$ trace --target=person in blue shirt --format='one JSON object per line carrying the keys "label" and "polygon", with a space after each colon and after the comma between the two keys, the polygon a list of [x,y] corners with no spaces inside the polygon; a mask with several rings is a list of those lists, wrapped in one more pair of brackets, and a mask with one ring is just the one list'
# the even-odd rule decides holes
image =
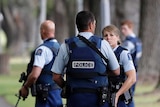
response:
{"label": "person in blue shirt", "polygon": [[31,88],[31,91],[34,86],[36,87],[35,89],[36,93],[32,93],[32,95],[36,97],[35,107],[60,107],[64,106],[62,104],[61,93],[61,89],[52,79],[52,75],[51,68],[54,61],[55,57],[57,54],[60,46],[56,39],[55,38],[55,23],[50,20],[46,20],[41,24],[40,31],[43,42],[40,46],[38,46],[32,54],[30,62],[28,65],[27,71],[28,75],[27,79],[22,87],[19,92],[20,92],[20,96],[21,96],[26,99],[29,93],[29,88]]}
{"label": "person in blue shirt", "polygon": [[[140,59],[142,55],[142,43],[139,37],[136,36],[133,30],[134,29],[134,25],[132,21],[128,20],[125,20],[121,22],[121,31],[124,37],[124,41],[122,42],[122,46],[127,49],[128,49],[131,54],[133,61],[136,71],[136,77],[138,80],[138,64]],[[132,87],[132,89],[133,95],[134,95],[136,84],[136,82]],[[130,107],[134,107],[134,100],[132,100],[132,102],[127,106]]]}
{"label": "person in blue shirt", "polygon": [[[102,31],[103,38],[107,41],[108,41],[112,48],[116,56],[119,63],[121,69],[120,70],[120,76],[116,77],[113,77],[109,80],[113,80],[111,82],[115,81],[117,85],[118,82],[123,84],[120,88],[117,93],[124,93],[131,88],[131,87],[136,81],[136,75],[135,68],[133,63],[132,58],[129,52],[129,51],[124,48],[120,46],[120,32],[118,28],[114,25],[109,25],[105,27],[104,28]],[[126,105],[124,100],[123,100],[121,96],[118,101],[118,107],[127,107],[127,105]]]}
{"label": "person in blue shirt", "polygon": [[[80,11],[76,16],[76,24],[79,32],[78,35],[80,36],[75,36],[65,40],[65,41],[61,46],[59,51],[52,68],[53,76],[54,81],[62,88],[65,89],[66,87],[66,93],[67,93],[66,97],[67,101],[67,107],[109,107],[108,102],[102,99],[102,91],[106,92],[106,87],[108,86],[108,82],[107,73],[111,75],[119,75],[120,71],[119,70],[119,65],[113,52],[110,46],[106,40],[101,40],[103,39],[99,37],[94,35],[96,24],[94,14],[88,11]],[[108,62],[105,62],[100,56],[100,55],[96,52],[84,42],[79,37],[83,37],[88,40],[95,45],[108,60]],[[66,81],[64,80],[63,75],[66,74]],[[109,68],[109,69],[106,68],[107,64]],[[117,97],[118,100],[118,94],[116,97]],[[106,70],[110,70],[110,72],[108,71]]]}

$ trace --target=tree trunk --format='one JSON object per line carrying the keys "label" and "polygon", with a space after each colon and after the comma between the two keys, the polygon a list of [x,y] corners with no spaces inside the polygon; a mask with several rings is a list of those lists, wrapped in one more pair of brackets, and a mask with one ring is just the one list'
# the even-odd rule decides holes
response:
{"label": "tree trunk", "polygon": [[101,33],[101,19],[100,15],[101,17],[100,12],[100,0],[84,0],[84,10],[88,10],[92,12],[95,16],[96,21],[96,25],[95,34],[100,35]]}
{"label": "tree trunk", "polygon": [[0,54],[0,74],[9,74],[9,69],[10,71],[9,67],[10,69],[9,62],[9,55],[7,54]]}
{"label": "tree trunk", "polygon": [[159,45],[160,47],[160,32],[159,34],[160,22],[159,18],[160,16],[160,9],[159,4],[160,6],[160,1],[158,0],[150,1],[152,0],[141,0],[141,13],[140,34],[142,38],[143,46],[143,52],[142,59],[140,61],[139,73],[144,77],[144,81],[147,81],[149,79],[153,79],[154,82],[157,77],[158,79],[158,73],[160,73],[160,65],[159,67],[160,59],[159,61],[160,50]]}
{"label": "tree trunk", "polygon": [[69,28],[68,24],[67,20],[68,22],[68,18],[67,15],[68,17],[67,13],[68,15],[66,8],[65,1],[63,0],[55,0],[54,6],[55,10],[54,8],[55,11],[54,16],[56,27],[55,35],[57,39],[60,43],[62,43],[65,41],[63,40],[69,37]]}
{"label": "tree trunk", "polygon": [[[31,37],[33,38],[34,35],[32,35],[33,33],[33,27],[35,27],[33,21],[34,20],[32,11],[34,11],[31,9],[35,9],[32,7],[36,7],[31,2],[31,0],[23,1],[17,1],[17,2],[14,0],[6,2],[6,4],[2,2],[2,12],[4,16],[4,20],[2,24],[2,27],[7,36],[7,52],[12,55],[17,55],[15,56],[26,54],[26,49],[28,48],[28,44],[26,43],[31,42],[29,41],[33,39],[30,39]],[[27,15],[27,19],[26,17]]]}

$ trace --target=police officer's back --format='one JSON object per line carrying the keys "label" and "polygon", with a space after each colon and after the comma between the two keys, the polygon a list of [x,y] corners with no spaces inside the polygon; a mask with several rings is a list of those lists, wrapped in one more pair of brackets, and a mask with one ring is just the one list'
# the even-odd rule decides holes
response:
{"label": "police officer's back", "polygon": [[31,60],[29,64],[28,65],[28,76],[26,81],[23,86],[20,90],[20,95],[24,98],[28,97],[29,90],[30,86],[32,90],[32,96],[35,96],[36,98],[35,107],[62,107],[62,102],[61,97],[60,95],[61,91],[59,87],[52,79],[52,75],[51,68],[54,61],[56,55],[57,55],[59,48],[59,44],[55,38],[54,39],[55,27],[55,23],[49,20],[45,20],[41,25],[40,32],[41,30],[41,37],[44,42],[39,46],[36,48],[31,57]]}
{"label": "police officer's back", "polygon": [[[96,22],[94,17],[92,13],[87,11],[82,11],[77,14],[76,19],[76,23],[79,33],[78,35],[79,35],[85,38],[91,42],[94,43],[97,48],[101,51],[104,56],[108,58],[108,62],[106,62],[90,47],[85,43],[77,36],[67,39],[61,46],[58,54],[53,65],[52,72],[53,70],[54,74],[53,77],[55,81],[60,87],[64,88],[65,84],[67,87],[67,106],[70,107],[103,107],[103,106],[107,107],[109,103],[101,101],[102,100],[101,93],[103,89],[105,90],[108,85],[108,82],[106,74],[108,69],[107,69],[106,65],[109,65],[110,71],[111,69],[110,73],[114,75],[119,75],[119,65],[113,52],[108,42],[97,36],[94,36],[95,26],[96,28]],[[65,72],[64,69],[66,66],[66,82],[64,82],[64,80],[62,76]]]}

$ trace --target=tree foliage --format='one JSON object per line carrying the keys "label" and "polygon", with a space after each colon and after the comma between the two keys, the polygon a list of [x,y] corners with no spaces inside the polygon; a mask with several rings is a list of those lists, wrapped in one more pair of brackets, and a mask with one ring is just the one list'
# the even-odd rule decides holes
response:
{"label": "tree foliage", "polygon": [[35,27],[35,18],[34,13],[33,13],[35,9],[33,3],[35,1],[31,0],[24,1],[18,0],[3,0],[1,3],[2,8],[1,6],[2,13],[4,16],[4,20],[2,24],[2,27],[7,36],[7,41],[8,39],[7,45],[8,53],[10,53],[12,55],[20,55],[24,52],[27,45],[28,45],[27,42],[32,42],[30,41],[34,38],[29,35],[34,35],[33,30],[34,25]]}

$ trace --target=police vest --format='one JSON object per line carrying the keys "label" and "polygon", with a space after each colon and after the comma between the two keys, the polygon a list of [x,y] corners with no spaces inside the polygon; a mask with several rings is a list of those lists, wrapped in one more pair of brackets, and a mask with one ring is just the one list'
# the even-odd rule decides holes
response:
{"label": "police vest", "polygon": [[135,51],[132,53],[131,54],[135,68],[138,64],[138,62],[141,56],[137,55],[140,54],[142,54],[142,44],[141,40],[137,37],[133,37],[129,36],[125,39],[129,41],[130,41],[134,44],[135,48]]}
{"label": "police vest", "polygon": [[[103,62],[101,57],[92,49],[77,37],[73,37],[65,41],[69,48],[69,60],[67,65],[66,76],[67,76],[66,79],[67,84],[71,86],[73,88],[77,87],[80,88],[80,87],[87,88],[96,88],[102,86],[106,86],[108,85],[108,81],[106,75],[106,66]],[[96,36],[93,36],[89,38],[89,41],[95,44],[98,49],[100,49],[101,45],[101,41],[102,39]]]}
{"label": "police vest", "polygon": [[[59,47],[60,47],[59,43],[51,41],[50,40],[52,39],[47,39],[49,40],[43,41],[45,42],[38,47],[43,46],[45,46],[49,48],[52,52],[53,53],[53,57],[51,61],[51,62],[44,66],[40,75],[37,80],[36,84],[54,84],[53,80],[52,79],[52,74],[51,69],[55,58],[58,53]],[[34,50],[31,55],[31,59],[29,65],[28,63],[27,71],[27,75],[29,75],[33,67],[34,60],[35,50]]]}
{"label": "police vest", "polygon": [[[119,64],[120,66],[120,75],[118,76],[110,77],[110,81],[112,81],[114,83],[120,82],[124,82],[126,78],[123,66],[120,64]],[[119,46],[114,52],[116,57],[118,61],[119,62],[120,60],[120,56],[123,50],[128,50],[126,49],[121,46]]]}

